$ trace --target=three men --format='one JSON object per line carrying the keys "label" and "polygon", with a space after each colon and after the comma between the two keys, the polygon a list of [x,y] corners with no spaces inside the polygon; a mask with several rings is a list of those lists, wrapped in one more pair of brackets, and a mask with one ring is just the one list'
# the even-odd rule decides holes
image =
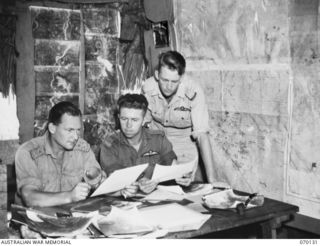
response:
{"label": "three men", "polygon": [[27,206],[51,206],[68,203],[85,199],[89,192],[91,187],[86,183],[82,181],[86,170],[92,167],[100,168],[99,163],[97,162],[89,144],[84,140],[80,138],[81,122],[81,111],[70,102],[61,102],[53,106],[49,113],[47,131],[44,136],[35,138],[23,144],[18,150],[16,154],[15,159],[17,182],[17,193],[19,198],[22,198],[23,203]]}
{"label": "three men", "polygon": [[178,157],[178,161],[193,160],[198,160],[198,153],[196,144],[198,144],[203,162],[206,170],[207,180],[212,183],[215,179],[213,165],[214,161],[209,136],[209,116],[204,94],[200,86],[195,83],[184,78],[186,63],[184,58],[179,52],[173,51],[169,51],[160,55],[159,59],[158,70],[156,70],[154,76],[144,82],[143,91],[149,103],[148,113],[147,117],[150,122],[150,129],[156,129],[163,130],[173,146],[173,148]]}
{"label": "three men", "polygon": [[[208,134],[209,130],[209,116],[202,89],[194,83],[183,79],[186,64],[182,55],[174,50],[161,54],[159,60],[159,65],[154,77],[147,80],[144,85],[143,90],[148,100],[143,95],[129,94],[120,97],[118,103],[119,117],[121,130],[107,139],[101,147],[100,158],[100,163],[104,170],[109,174],[117,169],[145,163],[167,165],[171,165],[177,157],[179,162],[198,160],[197,142],[205,165],[208,182],[214,182],[214,178],[212,150]],[[18,194],[27,206],[50,206],[85,199],[89,192],[91,186],[81,181],[85,170],[92,166],[100,168],[89,145],[79,137],[81,126],[81,111],[68,102],[62,102],[57,104],[50,110],[47,133],[43,136],[31,140],[20,147],[16,155],[16,165]],[[157,186],[156,182],[150,180],[152,173],[152,167],[144,178],[121,191],[123,196],[133,196],[139,189],[147,194]],[[176,180],[178,184],[189,185],[192,179],[191,175],[187,175],[183,178]],[[151,119],[151,128],[161,131],[151,131],[141,126]]]}
{"label": "three men", "polygon": [[120,97],[118,101],[118,116],[120,123],[120,130],[105,140],[101,146],[100,155],[100,164],[107,174],[109,174],[118,169],[124,168],[141,164],[149,163],[149,167],[145,172],[144,177],[131,185],[127,187],[120,192],[124,197],[130,197],[135,195],[140,190],[145,193],[149,193],[155,189],[158,182],[150,180],[152,175],[152,167],[157,163],[163,165],[171,165],[176,158],[176,156],[172,149],[172,145],[167,139],[162,131],[154,131],[144,128],[145,116],[148,106],[148,102],[144,96],[140,94],[127,94]]}

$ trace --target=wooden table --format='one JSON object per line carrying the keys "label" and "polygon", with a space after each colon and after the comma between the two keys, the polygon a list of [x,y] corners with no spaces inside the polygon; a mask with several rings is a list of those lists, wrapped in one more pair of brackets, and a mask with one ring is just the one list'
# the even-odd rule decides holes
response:
{"label": "wooden table", "polygon": [[[210,235],[206,238],[215,238],[215,234],[230,229],[239,228],[244,226],[257,225],[261,228],[261,238],[276,238],[276,229],[281,227],[282,223],[293,219],[295,214],[300,209],[296,206],[272,199],[265,198],[263,206],[248,209],[241,215],[234,210],[228,210],[212,209],[206,212],[212,214],[211,218],[207,221],[203,225],[199,230],[170,233],[164,237],[167,238],[181,238],[179,239],[192,238],[206,235]],[[91,198],[78,203],[83,204],[93,210],[101,208],[100,204],[105,204],[106,199],[111,199],[109,198],[98,197],[96,198]],[[70,211],[70,208],[80,204],[77,203],[69,204],[56,207],[46,208],[52,211],[57,212]],[[235,192],[241,195],[245,195],[247,193],[239,192]]]}
{"label": "wooden table", "polygon": [[196,237],[207,234],[211,234],[210,236],[214,239],[214,232],[220,232],[226,230],[244,226],[254,224],[260,225],[261,229],[261,238],[276,238],[276,229],[281,227],[282,223],[293,219],[295,214],[299,211],[298,207],[294,205],[271,199],[265,198],[265,201],[262,207],[257,207],[245,210],[243,215],[238,214],[235,210],[225,210],[215,209],[211,210],[212,214],[211,218],[197,231],[188,231],[171,233],[166,236],[166,238],[191,238]]}

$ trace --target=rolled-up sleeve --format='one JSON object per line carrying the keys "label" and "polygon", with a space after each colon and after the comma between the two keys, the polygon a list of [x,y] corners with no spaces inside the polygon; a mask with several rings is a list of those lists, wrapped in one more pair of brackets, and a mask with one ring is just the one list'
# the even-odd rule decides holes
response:
{"label": "rolled-up sleeve", "polygon": [[28,151],[24,149],[18,149],[15,156],[16,180],[17,178],[17,190],[20,195],[21,193],[21,188],[24,186],[32,186],[39,190],[43,189],[42,188],[41,180],[41,176],[37,167],[36,163],[32,158],[29,151]]}
{"label": "rolled-up sleeve", "polygon": [[201,87],[197,86],[195,90],[197,94],[196,95],[191,104],[192,105],[191,114],[193,132],[192,130],[192,135],[196,140],[200,134],[209,132],[210,131],[209,122],[209,118],[208,107],[206,102],[204,93]]}

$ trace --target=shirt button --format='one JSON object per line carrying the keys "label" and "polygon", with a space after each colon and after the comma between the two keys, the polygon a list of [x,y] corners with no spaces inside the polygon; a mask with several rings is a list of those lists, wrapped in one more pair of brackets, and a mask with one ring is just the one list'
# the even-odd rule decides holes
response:
{"label": "shirt button", "polygon": [[166,107],[169,109],[170,109],[170,106]]}
{"label": "shirt button", "polygon": [[167,123],[168,123],[168,120],[164,121]]}

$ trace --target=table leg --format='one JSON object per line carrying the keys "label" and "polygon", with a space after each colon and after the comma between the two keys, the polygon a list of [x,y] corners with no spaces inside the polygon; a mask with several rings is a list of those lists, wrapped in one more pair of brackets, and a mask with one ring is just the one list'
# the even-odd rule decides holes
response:
{"label": "table leg", "polygon": [[286,221],[289,221],[292,215],[284,215],[279,217],[271,219],[267,221],[260,223],[262,238],[270,238],[274,239],[277,238],[277,234],[276,229],[282,227],[282,223]]}
{"label": "table leg", "polygon": [[261,223],[260,222],[261,232],[261,237],[264,238],[275,239],[276,237],[276,232],[277,224],[275,219],[272,219],[265,222]]}

